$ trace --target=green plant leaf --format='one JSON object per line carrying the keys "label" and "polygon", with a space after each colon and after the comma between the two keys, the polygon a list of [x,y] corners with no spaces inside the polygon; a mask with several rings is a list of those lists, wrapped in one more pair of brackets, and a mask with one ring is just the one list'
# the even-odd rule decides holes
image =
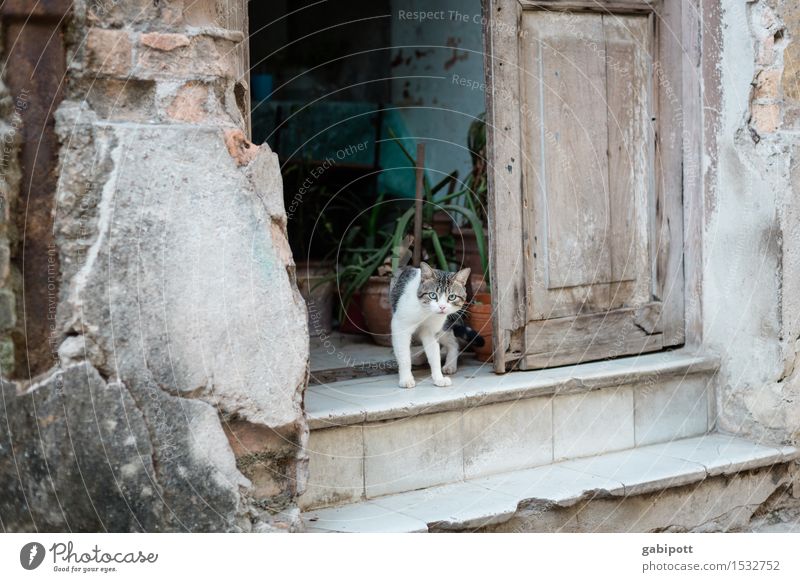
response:
{"label": "green plant leaf", "polygon": [[445,271],[449,271],[449,266],[446,259],[439,237],[436,231],[430,230],[430,235],[437,258],[440,264],[440,268]]}

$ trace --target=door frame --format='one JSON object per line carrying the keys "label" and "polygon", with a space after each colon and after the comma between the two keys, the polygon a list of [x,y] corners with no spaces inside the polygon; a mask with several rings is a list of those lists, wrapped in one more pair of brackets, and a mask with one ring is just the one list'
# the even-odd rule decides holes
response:
{"label": "door frame", "polygon": [[[491,281],[505,281],[502,288],[493,287],[494,365],[496,374],[508,371],[523,354],[526,317],[526,276],[522,233],[524,207],[523,182],[521,94],[518,33],[522,11],[528,9],[584,11],[609,11],[635,13],[656,11],[661,24],[656,31],[665,31],[656,38],[662,58],[656,61],[669,80],[670,92],[668,105],[680,145],[679,160],[683,174],[675,178],[681,191],[682,218],[683,260],[680,272],[674,271],[666,278],[679,277],[683,280],[684,314],[683,328],[664,332],[683,335],[685,347],[698,347],[702,341],[702,252],[703,194],[701,170],[702,149],[701,52],[701,26],[698,0],[483,0],[484,56],[485,60],[486,90],[488,173],[489,256]],[[494,216],[503,216],[502,228],[494,228]],[[496,55],[511,55],[505,60]]]}

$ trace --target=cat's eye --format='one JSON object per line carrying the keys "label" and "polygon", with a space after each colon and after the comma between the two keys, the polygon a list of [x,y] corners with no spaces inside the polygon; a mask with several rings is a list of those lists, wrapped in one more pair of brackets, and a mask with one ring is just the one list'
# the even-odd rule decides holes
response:
{"label": "cat's eye", "polygon": [[430,299],[435,300],[437,300],[437,294],[434,292],[430,292],[428,295]]}
{"label": "cat's eye", "polygon": [[457,299],[457,295],[453,294],[450,294],[448,297],[448,301],[453,302]]}

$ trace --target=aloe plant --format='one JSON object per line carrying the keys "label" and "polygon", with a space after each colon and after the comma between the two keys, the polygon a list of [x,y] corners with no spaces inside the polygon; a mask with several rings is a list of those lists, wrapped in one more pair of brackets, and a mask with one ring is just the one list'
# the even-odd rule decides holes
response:
{"label": "aloe plant", "polygon": [[[431,225],[434,212],[441,210],[463,217],[475,232],[484,275],[488,277],[488,256],[483,222],[480,217],[481,204],[476,204],[480,193],[474,191],[473,186],[480,185],[471,178],[465,188],[435,198],[437,193],[456,178],[455,172],[447,176],[435,185],[431,186],[427,176],[423,176],[423,224]],[[423,241],[415,244],[425,244],[430,241],[432,253],[442,270],[449,270],[449,266],[443,251],[441,237],[431,228],[424,228],[423,233]],[[408,232],[410,224],[416,210],[412,206],[398,219],[393,237],[393,248],[397,248],[402,240]],[[390,131],[391,137],[411,163],[416,167],[417,163],[415,159],[398,138]],[[392,269],[397,269],[397,257],[393,256]],[[465,200],[465,204],[458,204],[459,199]]]}
{"label": "aloe plant", "polygon": [[[445,249],[455,247],[452,236],[441,238],[432,227],[434,213],[439,210],[462,217],[475,233],[483,271],[488,283],[488,257],[484,224],[486,187],[485,166],[485,127],[481,117],[471,125],[468,142],[473,162],[473,170],[463,188],[438,195],[447,186],[457,183],[457,172],[453,172],[432,186],[427,176],[423,176],[423,226],[422,240],[414,243],[421,244],[442,270],[449,270],[450,266]],[[393,232],[382,228],[383,201],[386,195],[381,194],[369,213],[364,214],[348,232],[340,247],[344,250],[339,258],[340,269],[336,275],[341,292],[340,319],[356,292],[365,285],[371,276],[377,274],[378,269],[391,255],[391,270],[396,271],[399,265],[398,249],[402,247],[403,240],[413,228],[414,204],[395,219]],[[399,138],[389,129],[390,136],[415,168],[418,163]],[[480,167],[480,160],[484,160],[483,168]]]}

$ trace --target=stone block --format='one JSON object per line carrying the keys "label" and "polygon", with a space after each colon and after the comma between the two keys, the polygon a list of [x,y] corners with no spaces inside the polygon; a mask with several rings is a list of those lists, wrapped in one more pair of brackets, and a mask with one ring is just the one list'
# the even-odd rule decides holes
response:
{"label": "stone block", "polygon": [[361,503],[313,511],[306,515],[307,531],[322,532],[333,532],[386,533],[427,532],[427,524],[421,520],[410,517],[372,503]]}
{"label": "stone block", "polygon": [[708,401],[706,385],[708,378],[698,375],[655,383],[651,385],[639,385],[634,388],[635,432],[636,446],[670,441],[675,439],[701,435],[708,431]]}
{"label": "stone block", "polygon": [[754,128],[761,134],[774,133],[780,126],[780,106],[775,103],[754,103],[752,106],[752,113],[751,122]]}
{"label": "stone block", "polygon": [[779,69],[762,69],[756,77],[755,84],[754,99],[779,99],[781,72]]}
{"label": "stone block", "polygon": [[557,396],[553,403],[554,460],[592,455],[634,447],[633,389],[628,387],[608,388],[587,393]]}
{"label": "stone block", "polygon": [[447,412],[368,424],[364,426],[365,460],[365,490],[368,498],[386,494],[412,490],[463,479],[463,460],[460,428],[461,412]]}
{"label": "stone block", "polygon": [[783,114],[782,126],[786,129],[800,130],[800,100],[797,105],[790,105],[788,98],[785,102]]}
{"label": "stone block", "polygon": [[[108,26],[121,26],[146,22],[162,22],[167,25],[176,25],[182,23],[182,14],[185,4],[184,0],[162,0],[158,2],[151,0],[90,0],[87,7],[87,21],[92,24],[102,24]],[[210,0],[198,0],[197,4],[208,4]]]}
{"label": "stone block", "polygon": [[188,35],[177,33],[151,32],[140,35],[140,43],[144,46],[158,50],[168,52],[180,47],[189,46],[190,40]]}
{"label": "stone block", "polygon": [[17,321],[16,314],[16,302],[14,293],[7,289],[0,289],[0,330],[6,330],[14,327]]}
{"label": "stone block", "polygon": [[[271,209],[283,203],[278,159],[263,145],[244,174],[229,157],[220,128],[190,126],[148,127],[117,124],[93,132],[93,142],[63,153],[64,164],[59,185],[59,200],[73,196],[80,202],[85,180],[100,165],[106,172],[95,176],[89,206],[113,205],[114,213],[87,213],[81,202],[65,208],[58,222],[57,240],[69,272],[86,262],[86,247],[75,243],[64,229],[81,223],[89,233],[109,229],[116,235],[102,240],[99,256],[106,260],[113,256],[115,280],[111,283],[103,269],[86,269],[71,293],[84,324],[98,330],[95,341],[107,355],[131,349],[118,371],[123,378],[142,377],[170,392],[206,401],[230,417],[270,427],[284,433],[302,425],[301,395],[306,379],[308,348],[305,306],[270,233]],[[73,120],[77,112],[61,106],[56,128],[71,138],[83,128]],[[112,332],[119,325],[144,339],[137,348]],[[130,290],[133,285],[149,298],[147,308]],[[139,365],[143,358],[150,363],[146,371]],[[109,313],[114,313],[114,325],[108,321]],[[128,241],[137,240],[136,249]]]}
{"label": "stone block", "polygon": [[0,285],[4,284],[10,273],[10,248],[6,240],[0,240]]}
{"label": "stone block", "polygon": [[[227,39],[203,35],[191,36],[187,45],[178,43],[170,50],[161,50],[142,45],[137,52],[134,74],[137,78],[149,79],[158,78],[184,78],[189,79],[211,77],[232,78],[238,69],[235,62],[236,56],[235,43]],[[161,46],[167,46],[165,41]]]}
{"label": "stone block", "polygon": [[353,426],[312,431],[309,437],[306,453],[309,458],[309,480],[304,494],[300,497],[299,504],[302,510],[354,502],[360,500],[364,492],[364,451],[362,426]]}
{"label": "stone block", "polygon": [[466,478],[542,465],[552,461],[553,432],[552,425],[552,399],[548,397],[541,397],[494,404],[472,408],[465,411],[463,421],[464,465]]}
{"label": "stone block", "polygon": [[167,108],[166,113],[168,117],[176,121],[191,123],[199,123],[206,119],[208,115],[209,87],[206,83],[189,82],[178,89],[176,94]]}
{"label": "stone block", "polygon": [[130,72],[132,61],[132,45],[129,33],[125,30],[112,30],[96,28],[90,28],[87,34],[86,49],[89,74],[96,74],[123,77],[127,76]]}
{"label": "stone block", "polygon": [[567,461],[561,464],[562,467],[622,483],[622,488],[608,490],[611,495],[637,495],[696,482],[706,477],[705,469],[701,464],[682,459],[678,459],[666,456],[657,456],[638,448],[605,455]]}
{"label": "stone block", "polygon": [[795,102],[800,102],[800,4],[796,2],[786,2],[783,16],[783,21],[787,29],[790,39],[784,50],[783,58],[784,68],[782,82],[785,97]]}
{"label": "stone block", "polygon": [[156,115],[155,101],[156,87],[155,82],[129,79],[98,78],[93,81],[87,90],[86,99],[92,109],[101,119],[131,121],[151,121]]}
{"label": "stone block", "polygon": [[756,64],[762,66],[769,66],[774,64],[775,56],[774,38],[771,36],[767,36],[757,44]]}
{"label": "stone block", "polygon": [[10,377],[13,373],[15,365],[15,351],[13,341],[10,337],[2,336],[0,339],[0,377]]}

